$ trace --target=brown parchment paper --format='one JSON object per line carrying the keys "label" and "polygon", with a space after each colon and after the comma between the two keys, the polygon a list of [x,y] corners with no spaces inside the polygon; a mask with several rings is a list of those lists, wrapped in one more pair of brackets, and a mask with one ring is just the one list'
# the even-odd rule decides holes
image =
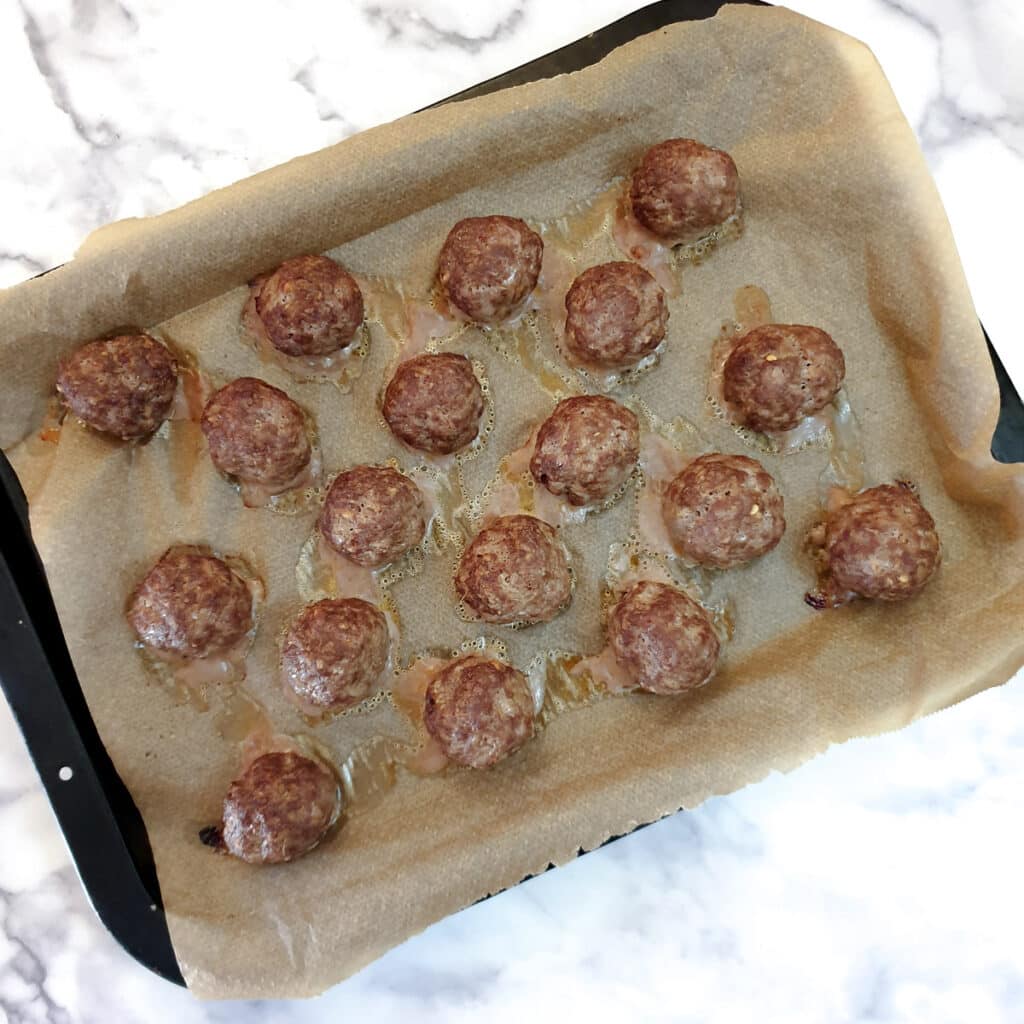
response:
{"label": "brown parchment paper", "polygon": [[[175,950],[192,991],[211,998],[316,994],[442,916],[645,822],[801,763],[836,741],[891,729],[1006,680],[1024,660],[1024,469],[996,465],[987,453],[998,410],[996,384],[943,212],[917,145],[873,57],[860,43],[782,9],[725,8],[714,20],[669,28],[638,40],[589,70],[406,118],[230,187],[161,217],[115,224],[92,235],[72,263],[0,296],[0,437],[29,493],[32,524],[74,661],[97,726],[148,827]],[[519,754],[494,771],[398,780],[396,787],[303,860],[260,870],[212,853],[197,842],[196,830],[213,820],[238,763],[238,748],[219,734],[217,713],[182,704],[147,676],[122,615],[123,601],[141,572],[171,542],[201,542],[248,557],[267,583],[268,597],[244,689],[263,703],[280,730],[314,734],[339,760],[371,734],[404,735],[402,720],[387,706],[310,729],[280,697],[274,673],[278,632],[300,605],[294,566],[314,518],[247,510],[211,467],[195,424],[172,423],[146,446],[118,446],[67,423],[49,459],[33,438],[51,394],[57,357],[75,344],[125,323],[156,327],[217,379],[251,372],[284,387],[317,416],[327,469],[400,454],[369,411],[395,347],[376,326],[364,374],[349,397],[326,385],[295,383],[244,345],[237,324],[248,278],[293,254],[328,250],[358,274],[401,281],[410,294],[427,295],[438,246],[457,217],[501,211],[547,224],[630,170],[647,144],[679,134],[727,148],[739,166],[747,210],[745,235],[683,273],[683,294],[671,304],[670,341],[663,363],[631,389],[662,417],[688,416],[715,448],[746,451],[731,429],[707,415],[704,395],[708,351],[738,287],[754,282],[768,291],[777,320],[821,324],[847,355],[847,390],[862,427],[870,483],[907,475],[917,481],[944,541],[944,565],[921,597],[898,607],[863,603],[832,613],[813,613],[801,600],[812,574],[800,548],[827,452],[762,457],[784,490],[789,528],[777,552],[730,576],[737,627],[716,681],[690,699],[617,697],[559,716]],[[434,596],[449,585],[450,553],[442,553],[393,591],[403,619],[402,658],[424,647],[499,634],[518,664],[552,644],[594,653],[601,644],[595,592],[609,544],[626,531],[631,504],[623,500],[599,522],[565,530],[581,576],[572,611],[550,626],[508,635],[437,614]],[[524,371],[470,331],[458,345],[485,364],[493,392],[496,425],[483,455],[467,466],[467,485],[479,488],[551,402]]]}

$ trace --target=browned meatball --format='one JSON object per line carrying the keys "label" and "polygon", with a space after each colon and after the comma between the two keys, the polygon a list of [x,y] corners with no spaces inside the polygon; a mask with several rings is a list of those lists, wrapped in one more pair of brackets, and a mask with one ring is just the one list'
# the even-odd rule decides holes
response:
{"label": "browned meatball", "polygon": [[565,333],[566,345],[572,355],[583,362],[606,368],[628,368],[638,363],[655,350],[665,338],[668,313],[664,291],[651,275],[638,264],[619,261],[591,267],[575,279],[565,298],[567,314]]}
{"label": "browned meatball", "polygon": [[639,423],[632,411],[605,396],[577,396],[560,401],[539,429],[530,465],[530,472],[535,480],[553,494],[563,496],[573,505],[584,505],[601,501],[610,496],[627,478],[637,462],[640,446]]}
{"label": "browned meatball", "polygon": [[307,707],[325,710],[341,710],[355,705],[367,697],[387,665],[389,643],[387,620],[378,608],[362,599],[326,599],[307,606],[289,627],[282,644],[282,673],[287,684]]}
{"label": "browned meatball", "polygon": [[633,213],[637,220],[655,234],[674,243],[695,241],[723,223],[739,209],[739,180],[736,166],[729,154],[691,139],[668,139],[649,148],[632,176],[630,196]]}
{"label": "browned meatball", "polygon": [[155,650],[185,658],[201,658],[227,650],[239,642],[253,626],[253,603],[251,591],[244,580],[221,559],[192,547],[173,547],[162,556],[137,586],[130,599],[127,611],[128,620],[142,642]]}
{"label": "browned meatball", "polygon": [[908,598],[919,592],[933,575],[940,561],[940,544],[933,519],[907,484],[887,484],[864,490],[833,512],[826,521],[825,555],[828,569],[835,587],[877,600],[894,601]]}
{"label": "browned meatball", "polygon": [[782,498],[771,475],[755,460],[744,456],[713,453],[694,459],[672,481],[662,497],[662,513],[670,539],[679,553],[696,563],[725,569],[736,566],[767,553],[777,545],[785,530]]}
{"label": "browned meatball", "polygon": [[421,542],[426,530],[426,511],[422,492],[410,478],[390,467],[361,465],[339,474],[329,488],[318,523],[322,535],[335,551],[359,565],[375,569],[390,563]]}
{"label": "browned meatball", "polygon": [[60,361],[56,384],[63,401],[75,416],[94,429],[124,439],[142,437],[155,431],[170,414],[177,385],[177,367],[174,357],[163,344],[146,334],[134,334],[93,341],[78,348]]}
{"label": "browned meatball", "polygon": [[529,515],[512,515],[498,518],[478,533],[462,555],[455,578],[456,591],[469,609],[481,620],[497,623],[532,623],[549,621],[567,604],[571,595],[571,575],[566,552],[554,529],[545,522]]}
{"label": "browned meatball", "polygon": [[256,378],[244,377],[233,381],[213,394],[205,405],[200,424],[207,441],[212,461],[219,471],[244,483],[253,483],[270,487],[287,485],[309,464],[311,448],[305,416],[301,408],[283,391]]}
{"label": "browned meatball", "polygon": [[448,301],[474,322],[494,325],[512,315],[536,286],[542,262],[543,240],[523,220],[505,216],[489,216],[462,219],[449,232],[439,256],[438,281]]}
{"label": "browned meatball", "polygon": [[818,411],[830,402],[840,388],[845,375],[845,363],[842,351],[825,331],[813,326],[769,324],[751,329],[738,342],[727,359],[723,371],[724,398],[737,412],[743,424],[755,430],[785,431],[795,427],[805,417]]}
{"label": "browned meatball", "polygon": [[383,404],[383,415],[393,433],[411,448],[435,454],[451,454],[465,447],[477,436],[484,405],[482,390],[469,359],[462,355],[451,353],[421,355],[400,363],[386,389]]}
{"label": "browned meatball", "polygon": [[636,685],[651,692],[662,694],[675,694],[689,691],[706,683],[715,674],[719,652],[719,640],[704,609],[678,589],[659,582],[642,581],[633,585],[622,594],[609,616],[608,633],[614,656]]}
{"label": "browned meatball", "polygon": [[339,784],[333,772],[319,760],[290,751],[274,751],[256,758],[239,778],[231,783],[224,801],[222,832],[223,843],[229,853],[247,862],[255,864],[276,864],[293,860],[307,853],[319,844],[339,816],[341,801]]}
{"label": "browned meatball", "polygon": [[528,683],[523,674],[508,664],[479,655],[466,655],[450,662],[430,683],[426,691],[424,721],[427,731],[438,741],[448,759],[462,766],[474,768],[490,767],[519,748],[534,734],[534,702]]}
{"label": "browned meatball", "polygon": [[256,312],[272,345],[281,352],[292,357],[329,355],[350,345],[364,318],[363,296],[355,279],[333,260],[321,255],[306,255],[287,260],[270,274],[254,283],[254,295]]}

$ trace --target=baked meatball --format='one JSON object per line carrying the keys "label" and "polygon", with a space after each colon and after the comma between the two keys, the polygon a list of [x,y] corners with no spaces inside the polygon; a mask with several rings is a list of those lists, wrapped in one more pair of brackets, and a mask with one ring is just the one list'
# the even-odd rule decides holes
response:
{"label": "baked meatball", "polygon": [[864,490],[830,514],[825,525],[825,557],[827,570],[835,589],[854,592],[864,597],[886,601],[895,601],[909,598],[920,591],[932,576],[940,562],[940,544],[933,519],[907,484],[887,484]]}
{"label": "baked meatball", "polygon": [[75,416],[94,429],[126,440],[145,436],[156,430],[170,414],[177,385],[177,367],[175,359],[164,345],[147,334],[134,334],[93,341],[80,347],[62,359],[59,364],[56,386],[64,403]]}
{"label": "baked meatball", "polygon": [[294,860],[316,847],[336,820],[340,811],[341,795],[337,778],[322,761],[290,751],[274,751],[256,758],[238,779],[231,783],[223,804],[222,841],[228,852],[244,861],[255,864],[275,864]]}
{"label": "baked meatball", "polygon": [[545,522],[529,515],[512,515],[498,518],[479,532],[463,553],[455,577],[455,587],[460,598],[480,620],[496,623],[535,623],[551,620],[569,602],[572,587],[571,574],[566,552],[554,529]]}
{"label": "baked meatball", "polygon": [[565,497],[569,503],[579,506],[602,501],[614,493],[631,473],[638,459],[640,447],[639,421],[631,411],[613,400],[603,396],[577,396],[560,401],[538,431],[529,469],[535,481],[553,494]]}
{"label": "baked meatball", "polygon": [[201,424],[213,463],[219,471],[243,483],[282,487],[292,482],[310,462],[311,448],[305,415],[300,407],[283,391],[256,378],[244,377],[233,381],[213,394],[204,408]]}
{"label": "baked meatball", "polygon": [[287,260],[265,278],[257,279],[253,287],[255,310],[272,345],[286,355],[294,357],[325,356],[341,350],[351,344],[364,318],[363,296],[355,279],[333,260],[321,255],[306,255]]}
{"label": "baked meatball", "polygon": [[657,349],[665,337],[668,314],[664,290],[644,268],[635,263],[618,261],[592,267],[577,276],[566,295],[565,343],[570,353],[579,361],[601,367],[625,369],[635,365]]}
{"label": "baked meatball", "polygon": [[438,282],[447,301],[472,321],[483,324],[496,324],[514,314],[537,284],[543,255],[543,240],[523,220],[505,216],[488,216],[462,219],[449,232],[439,255]]}
{"label": "baked meatball", "polygon": [[837,394],[845,375],[845,363],[842,351],[825,331],[813,326],[769,324],[753,328],[739,340],[726,360],[723,370],[723,392],[726,400],[738,414],[742,424],[759,431],[784,431],[795,427],[803,418],[820,410]]}
{"label": "baked meatball", "polygon": [[736,566],[765,554],[777,545],[785,530],[782,498],[772,477],[758,461],[744,456],[715,453],[698,457],[688,464],[671,482],[663,495],[662,512],[669,537],[679,553],[694,562],[723,569]]}
{"label": "baked meatball", "polygon": [[609,640],[616,660],[639,688],[661,694],[674,694],[687,692],[708,682],[715,673],[719,654],[719,640],[704,609],[677,588],[655,581],[642,581],[632,585],[620,597],[610,614],[608,625]]}
{"label": "baked meatball", "polygon": [[425,698],[424,723],[428,731],[438,742],[449,760],[466,767],[477,768],[489,767],[520,748],[534,733],[534,701],[525,675],[506,663],[479,655],[466,655],[450,662],[428,685]]}
{"label": "baked meatball", "polygon": [[222,559],[192,547],[174,547],[165,552],[137,586],[129,601],[127,616],[140,641],[156,651],[188,659],[202,658],[228,650],[237,644],[253,626],[253,599],[249,586]]}
{"label": "baked meatball", "polygon": [[360,566],[377,568],[394,561],[422,541],[426,530],[426,513],[424,497],[420,489],[410,478],[390,467],[361,465],[337,475],[329,489],[318,522],[319,528],[326,542],[341,555]]}
{"label": "baked meatball", "polygon": [[326,599],[307,606],[289,626],[282,644],[282,673],[286,683],[307,707],[327,711],[342,710],[357,704],[368,696],[386,667],[389,647],[388,626],[384,615],[376,606],[360,599]]}
{"label": "baked meatball", "polygon": [[673,244],[697,241],[738,211],[740,202],[738,173],[734,162],[727,152],[712,148],[692,139],[668,139],[649,148],[631,177],[630,200],[635,218],[650,231]]}
{"label": "baked meatball", "polygon": [[434,454],[451,454],[465,447],[477,436],[484,407],[483,393],[470,361],[463,355],[451,353],[422,354],[399,364],[386,389],[383,404],[383,415],[393,433],[410,448]]}

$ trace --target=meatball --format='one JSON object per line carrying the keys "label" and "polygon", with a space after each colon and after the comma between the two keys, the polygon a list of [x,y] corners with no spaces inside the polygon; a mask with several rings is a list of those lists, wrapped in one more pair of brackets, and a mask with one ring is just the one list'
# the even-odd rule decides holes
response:
{"label": "meatball", "polygon": [[545,522],[529,515],[512,515],[498,518],[478,533],[462,555],[455,577],[455,587],[460,598],[479,619],[495,623],[532,623],[549,621],[569,602],[572,589],[571,573],[566,552],[554,529]]}
{"label": "meatball", "polygon": [[525,676],[510,665],[479,655],[466,655],[450,662],[428,685],[425,698],[424,724],[450,760],[465,767],[482,768],[490,767],[519,748],[534,734],[534,701]]}
{"label": "meatball", "polygon": [[368,696],[386,668],[389,647],[388,626],[384,615],[376,606],[360,599],[324,599],[306,607],[287,629],[282,646],[282,673],[286,683],[307,707],[325,710],[342,710],[357,704]]}
{"label": "meatball", "polygon": [[363,296],[355,279],[333,260],[321,255],[306,255],[287,260],[270,274],[254,283],[253,291],[256,312],[272,345],[286,355],[294,357],[325,356],[341,350],[351,344],[364,318]]}
{"label": "meatball", "polygon": [[156,651],[189,659],[202,658],[228,650],[237,644],[253,626],[253,599],[249,586],[222,559],[195,548],[175,547],[166,551],[137,586],[129,601],[127,616],[140,641]]}
{"label": "meatball", "polygon": [[566,311],[565,342],[570,353],[582,362],[605,368],[628,368],[637,364],[657,349],[665,337],[668,313],[664,291],[651,275],[638,264],[619,261],[591,267],[576,277],[565,298]]}
{"label": "meatball", "polygon": [[940,544],[933,519],[907,484],[887,484],[864,490],[829,515],[825,527],[825,556],[827,569],[835,588],[877,600],[894,601],[908,598],[919,592],[932,576],[940,562]]}
{"label": "meatball", "polygon": [[93,341],[81,346],[60,361],[56,386],[64,403],[75,416],[94,429],[126,440],[145,436],[156,430],[170,414],[177,385],[177,367],[174,357],[163,344],[146,334],[134,334]]}
{"label": "meatball", "polygon": [[553,494],[564,497],[572,505],[584,505],[605,500],[626,480],[637,462],[640,446],[639,421],[631,411],[613,400],[603,396],[579,396],[562,400],[539,428],[529,470],[535,480]]}
{"label": "meatball", "polygon": [[362,465],[339,474],[330,486],[318,522],[319,528],[325,540],[337,552],[360,566],[378,568],[395,560],[422,541],[427,526],[424,496],[418,486],[405,475],[390,467]]}
{"label": "meatball", "polygon": [[660,582],[642,581],[632,585],[620,597],[610,614],[608,626],[609,640],[616,660],[640,688],[658,694],[675,694],[690,691],[708,682],[715,673],[719,654],[719,640],[704,609],[678,589]]}
{"label": "meatball", "polygon": [[738,414],[743,425],[759,431],[784,431],[795,427],[803,418],[820,410],[832,400],[842,384],[845,374],[845,363],[842,351],[825,331],[813,326],[769,324],[751,329],[739,340],[726,360],[723,370],[723,392],[726,400]]}
{"label": "meatball", "polygon": [[469,359],[462,355],[451,353],[421,355],[400,363],[386,389],[383,404],[383,415],[393,433],[411,448],[434,454],[451,454],[465,447],[477,436],[484,405],[482,389]]}
{"label": "meatball", "polygon": [[712,148],[692,139],[668,139],[649,148],[632,176],[630,194],[632,211],[637,220],[650,231],[673,244],[696,241],[724,222],[739,210],[740,204],[738,171],[729,153]]}
{"label": "meatball", "polygon": [[238,779],[231,783],[223,804],[222,835],[224,846],[234,856],[252,864],[276,864],[293,860],[307,853],[319,844],[340,813],[341,797],[338,781],[332,771],[321,761],[292,751],[274,751],[256,758]]}
{"label": "meatball", "polygon": [[449,303],[476,323],[495,324],[511,316],[536,286],[542,262],[543,240],[523,220],[505,216],[488,216],[460,220],[449,233],[439,255],[438,282]]}
{"label": "meatball", "polygon": [[312,453],[305,416],[301,408],[283,391],[256,378],[244,377],[233,381],[213,394],[205,406],[201,420],[201,427],[207,441],[212,461],[219,471],[242,482],[282,488],[292,482],[309,463]]}
{"label": "meatball", "polygon": [[724,569],[736,566],[765,554],[777,545],[785,530],[782,498],[771,475],[755,460],[744,456],[715,453],[695,458],[671,481],[662,498],[662,512],[669,537],[679,553],[696,563]]}

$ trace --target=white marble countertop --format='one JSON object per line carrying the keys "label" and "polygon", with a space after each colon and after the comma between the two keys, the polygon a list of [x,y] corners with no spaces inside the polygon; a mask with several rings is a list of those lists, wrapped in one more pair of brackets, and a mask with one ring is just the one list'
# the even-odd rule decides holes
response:
{"label": "white marble countertop", "polygon": [[[475,1022],[575,1015],[595,1020],[953,1022],[1024,1021],[1024,800],[1024,674],[1014,681],[893,735],[845,744],[794,772],[680,814],[447,919],[317,1000],[301,1004],[204,1004],[143,970],[123,952],[92,914],[5,703],[0,711],[0,1022],[438,1019]],[[424,105],[553,49],[641,5],[631,0],[546,4],[536,0],[339,0],[332,5],[280,0],[246,6],[151,0],[26,0],[0,6],[0,73],[7,102],[0,130],[0,285],[11,284],[70,257],[87,232],[110,219],[160,212],[221,185]],[[945,202],[980,314],[1018,386],[1024,385],[1024,350],[1019,329],[1020,238],[1024,236],[1024,7],[1016,0],[800,0],[789,5],[870,43],[921,140]]]}

